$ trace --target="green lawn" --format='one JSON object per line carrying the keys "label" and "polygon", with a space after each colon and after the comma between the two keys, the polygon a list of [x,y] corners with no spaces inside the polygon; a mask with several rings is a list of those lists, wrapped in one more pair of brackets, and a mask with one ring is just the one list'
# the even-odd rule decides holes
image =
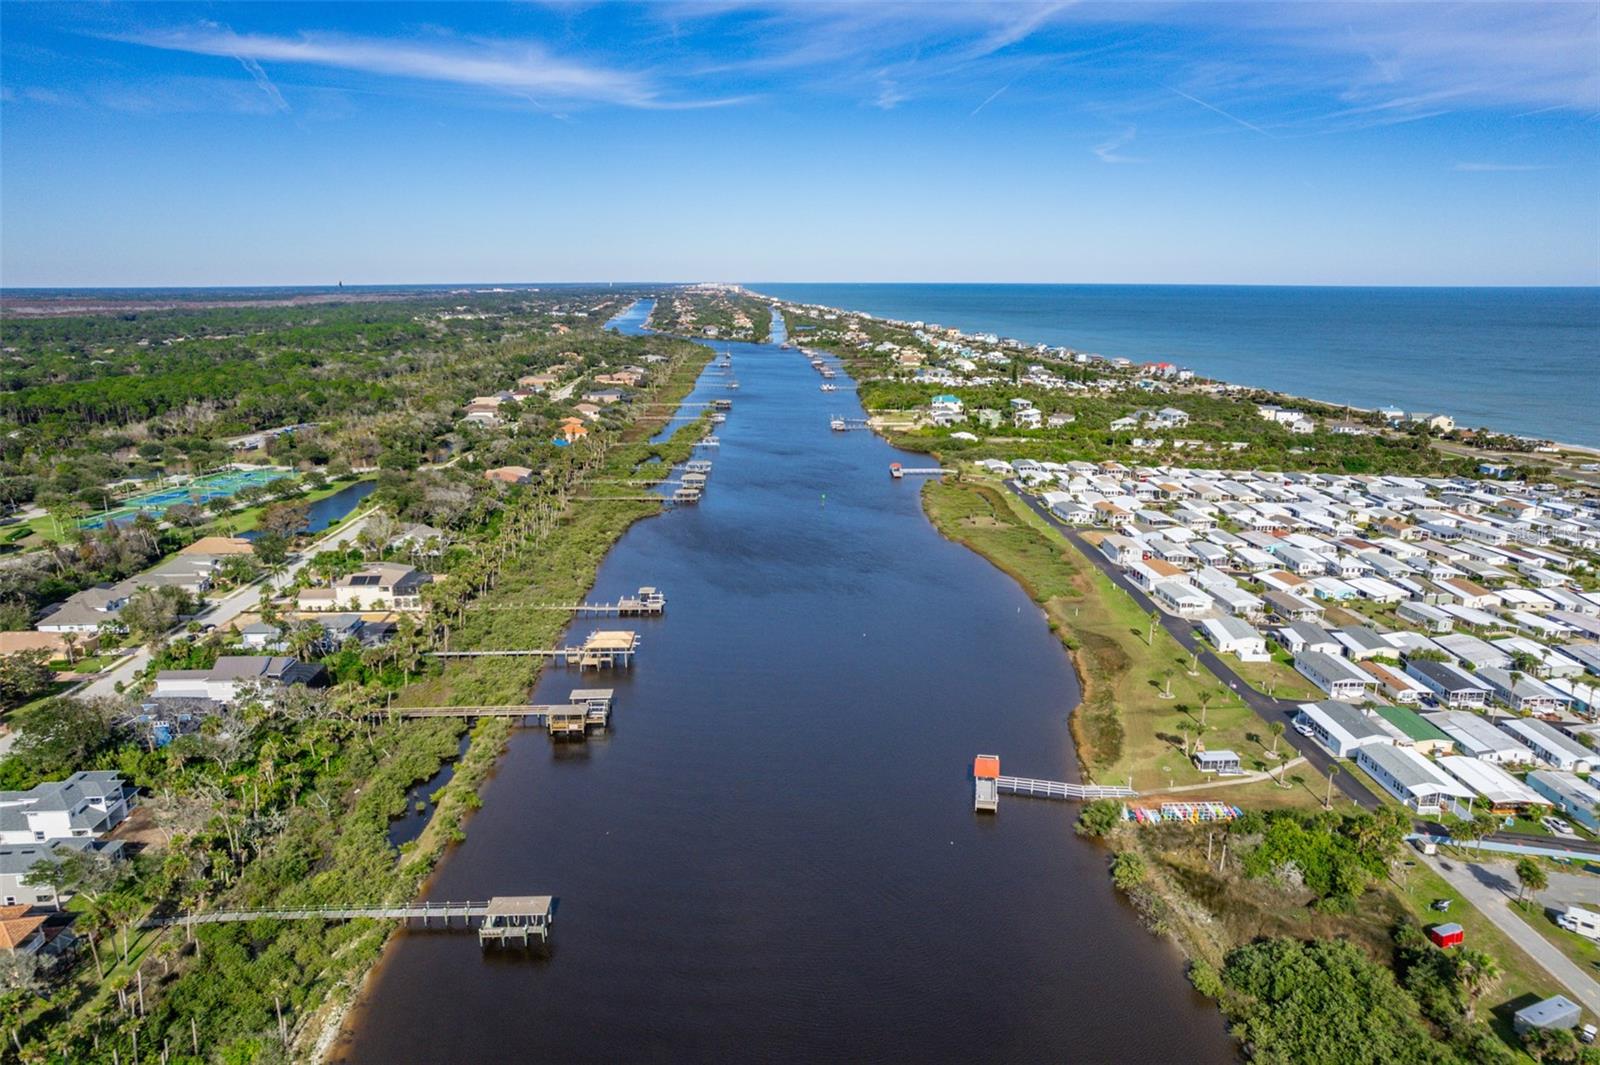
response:
{"label": "green lawn", "polygon": [[[1483,998],[1483,1002],[1492,1009],[1494,1029],[1512,1046],[1519,1045],[1512,1032],[1509,1016],[1524,1005],[1560,992],[1561,988],[1540,965],[1502,934],[1490,921],[1420,860],[1396,873],[1391,881],[1420,924],[1426,926],[1443,922],[1457,922],[1465,929],[1465,942],[1488,952],[1500,962],[1504,974],[1495,989]],[[1447,914],[1431,910],[1431,903],[1446,897],[1452,902]]]}
{"label": "green lawn", "polygon": [[[1185,738],[1199,737],[1208,748],[1237,751],[1246,770],[1266,769],[1277,763],[1267,755],[1273,740],[1264,723],[1157,624],[1152,637],[1149,615],[1023,503],[992,483],[966,481],[925,485],[924,503],[932,521],[947,536],[968,545],[1017,580],[1039,602],[1073,656],[1084,688],[1084,699],[1073,715],[1073,731],[1081,763],[1094,779],[1108,783],[1127,783],[1140,790],[1206,783],[1217,785],[1219,797],[1243,804],[1278,805],[1310,798],[1302,789],[1284,789],[1267,782],[1231,783],[1198,772],[1184,753]],[[1198,800],[1209,794],[1203,791],[1182,796]]]}

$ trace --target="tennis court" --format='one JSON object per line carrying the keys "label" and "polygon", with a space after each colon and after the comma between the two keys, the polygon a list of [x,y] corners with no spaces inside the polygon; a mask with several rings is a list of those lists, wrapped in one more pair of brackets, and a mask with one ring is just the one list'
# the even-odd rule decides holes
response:
{"label": "tennis court", "polygon": [[159,519],[170,506],[178,504],[200,505],[218,498],[230,497],[247,486],[264,485],[291,475],[290,471],[278,469],[252,469],[227,471],[198,478],[186,484],[159,489],[130,498],[111,511],[85,518],[79,523],[82,528],[100,528],[109,523],[130,521],[143,511]]}

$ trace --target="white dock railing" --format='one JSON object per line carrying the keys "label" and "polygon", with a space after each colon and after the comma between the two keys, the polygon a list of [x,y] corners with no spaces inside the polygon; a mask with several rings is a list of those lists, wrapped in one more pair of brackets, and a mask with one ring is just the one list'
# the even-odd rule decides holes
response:
{"label": "white dock railing", "polygon": [[1079,784],[1019,777],[1000,776],[995,780],[999,792],[1019,795],[1068,800],[1089,800],[1111,798],[1133,798],[1137,793],[1127,786],[1109,785]]}

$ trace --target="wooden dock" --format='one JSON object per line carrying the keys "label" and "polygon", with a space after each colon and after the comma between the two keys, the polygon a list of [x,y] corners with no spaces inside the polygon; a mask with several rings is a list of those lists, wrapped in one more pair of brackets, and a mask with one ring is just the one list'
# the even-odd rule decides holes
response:
{"label": "wooden dock", "polygon": [[410,719],[451,717],[472,718],[494,717],[515,719],[525,724],[544,726],[552,737],[560,736],[584,738],[590,729],[605,730],[609,728],[614,690],[609,688],[571,690],[567,704],[503,704],[412,706],[390,707],[371,716],[378,717],[391,716]]}
{"label": "wooden dock", "polygon": [[832,416],[830,420],[830,428],[835,431],[866,430],[870,428],[868,419],[862,418],[849,418],[842,416]]}
{"label": "wooden dock", "polygon": [[458,930],[470,931],[476,926],[481,946],[513,943],[527,947],[534,938],[546,943],[553,923],[554,896],[501,896],[478,902],[421,903],[395,906],[373,905],[218,911],[152,917],[143,922],[143,927],[191,927],[203,924],[244,923],[259,920],[303,921],[341,921],[361,919],[396,920],[408,926],[419,921],[422,927]]}
{"label": "wooden dock", "polygon": [[638,634],[631,630],[600,630],[589,635],[582,644],[550,649],[493,650],[460,651],[436,650],[430,653],[441,658],[502,657],[541,657],[550,658],[569,666],[576,664],[581,668],[623,668],[631,666],[640,641]]}
{"label": "wooden dock", "polygon": [[900,479],[908,475],[941,475],[947,472],[943,467],[906,467],[896,461],[890,464],[889,471],[892,478]]}
{"label": "wooden dock", "polygon": [[1076,784],[1064,782],[1001,775],[999,756],[979,754],[973,762],[974,812],[997,813],[1000,793],[1060,800],[1081,801],[1134,798],[1137,794],[1131,787],[1113,785]]}
{"label": "wooden dock", "polygon": [[521,610],[569,612],[581,616],[603,616],[638,617],[659,616],[663,614],[666,600],[664,594],[654,587],[645,586],[639,589],[634,595],[621,597],[614,602],[564,604],[558,603],[510,603],[474,605],[475,610]]}

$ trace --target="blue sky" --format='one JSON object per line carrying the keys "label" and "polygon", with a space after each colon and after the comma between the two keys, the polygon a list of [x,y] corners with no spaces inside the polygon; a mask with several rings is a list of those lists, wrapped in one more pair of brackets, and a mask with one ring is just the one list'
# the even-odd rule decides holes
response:
{"label": "blue sky", "polygon": [[0,3],[0,276],[5,285],[359,283],[664,279],[1409,284],[1600,284],[1600,25],[1595,4],[1440,5],[690,4],[53,5],[5,3]]}

